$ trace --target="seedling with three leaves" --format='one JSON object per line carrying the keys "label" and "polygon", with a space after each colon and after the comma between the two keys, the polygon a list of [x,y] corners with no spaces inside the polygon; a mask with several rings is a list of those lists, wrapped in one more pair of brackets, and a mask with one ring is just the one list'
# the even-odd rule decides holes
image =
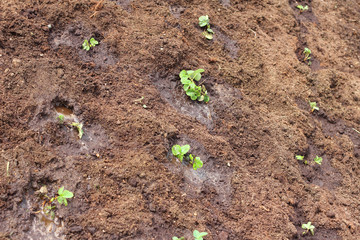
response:
{"label": "seedling with three leaves", "polygon": [[304,62],[308,61],[308,64],[309,66],[313,63],[309,60],[311,60],[310,53],[311,55],[311,50],[308,48],[304,48],[304,52],[303,50],[304,56],[305,54]]}
{"label": "seedling with three leaves", "polygon": [[57,118],[57,119],[59,123],[59,124],[63,124],[65,119],[64,115],[62,114],[60,114]]}
{"label": "seedling with three leaves", "polygon": [[214,33],[212,29],[210,28],[209,19],[208,15],[203,16],[199,17],[199,26],[202,27],[206,27],[206,29],[203,33],[203,34],[206,38],[210,40],[213,39],[213,35]]}
{"label": "seedling with three leaves", "polygon": [[297,5],[297,8],[300,9],[300,13],[301,13],[308,10],[309,8],[306,4],[306,6],[301,5]]}
{"label": "seedling with three leaves", "polygon": [[200,157],[195,157],[191,154],[186,155],[190,149],[190,145],[186,145],[182,146],[178,145],[174,145],[172,148],[172,152],[174,156],[180,160],[180,162],[182,162],[184,158],[189,161],[189,163],[193,165],[193,169],[196,170],[202,167],[203,166],[203,162],[200,159]]}
{"label": "seedling with three leaves", "polygon": [[183,84],[183,88],[188,96],[193,100],[204,101],[206,104],[209,100],[209,96],[208,98],[206,87],[202,84],[196,85],[195,81],[197,81],[198,82],[201,78],[201,73],[204,72],[204,69],[198,69],[194,71],[192,70],[182,70],[179,75],[181,79],[181,83]]}
{"label": "seedling with three leaves", "polygon": [[314,227],[311,223],[311,222],[306,223],[308,224],[302,224],[302,229],[306,230],[303,232],[303,235],[307,234],[309,231],[313,236],[314,234],[315,225]]}
{"label": "seedling with three leaves", "polygon": [[97,41],[93,38],[91,38],[89,42],[86,38],[84,41],[82,45],[82,48],[87,51],[88,51],[93,47],[94,47],[99,44],[98,41]]}
{"label": "seedling with three leaves", "polygon": [[[209,234],[206,232],[199,232],[198,230],[194,230],[193,233],[194,240],[203,240],[203,237]],[[184,239],[186,238],[182,237],[179,238],[175,236],[171,239],[174,240],[186,240]]]}
{"label": "seedling with three leaves", "polygon": [[[309,163],[307,162],[309,161],[305,160],[304,159],[305,156],[300,155],[296,155],[296,159],[300,161],[304,161],[304,164],[306,165]],[[323,159],[321,157],[317,156],[314,158],[314,162],[317,164],[321,165]]]}
{"label": "seedling with three leaves", "polygon": [[315,102],[313,102],[309,101],[309,104],[311,108],[311,112],[314,112],[315,110],[319,111],[319,107],[317,107],[317,103]]}
{"label": "seedling with three leaves", "polygon": [[69,191],[64,189],[64,186],[58,189],[58,196],[50,198],[51,197],[47,196],[47,190],[46,186],[44,186],[38,191],[48,200],[44,201],[42,211],[47,215],[51,215],[49,216],[53,219],[55,218],[55,214],[54,209],[56,209],[56,205],[54,205],[55,199],[60,205],[64,205],[67,206],[68,204],[67,199],[69,199],[73,197],[74,196],[72,192]]}

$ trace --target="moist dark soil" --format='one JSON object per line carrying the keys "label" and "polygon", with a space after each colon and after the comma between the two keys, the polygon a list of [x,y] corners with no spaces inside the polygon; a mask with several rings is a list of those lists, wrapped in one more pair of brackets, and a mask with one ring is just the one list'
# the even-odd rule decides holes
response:
{"label": "moist dark soil", "polygon": [[[174,236],[191,239],[194,229],[207,233],[206,240],[269,239],[360,240],[360,3],[356,0],[266,0],[173,0],[123,1],[63,0],[2,0],[0,7],[0,239],[107,239],[170,239]],[[207,104],[193,101],[185,95],[178,75],[180,70],[206,69],[203,76],[210,100]],[[45,185],[49,196],[55,196],[61,186],[75,194],[68,205],[55,208],[55,220],[41,212],[44,199],[38,192]],[[175,144],[189,144],[193,155],[200,157],[205,166],[195,171],[190,165],[175,160],[170,149]],[[208,15],[215,34],[213,40],[205,39],[197,19],[202,15]],[[100,43],[88,51],[82,49],[82,42],[93,37]],[[304,234],[301,225],[309,221],[315,226],[315,235]],[[72,122],[83,123],[84,136],[79,140],[77,128],[71,126]],[[304,47],[311,49],[311,65],[304,61]],[[309,101],[316,101],[320,111],[311,112]],[[310,10],[300,13],[297,4],[308,5]],[[57,120],[59,112],[66,114],[63,125]],[[309,164],[296,160],[295,155],[303,155]],[[324,158],[320,166],[312,160],[317,156]]]}

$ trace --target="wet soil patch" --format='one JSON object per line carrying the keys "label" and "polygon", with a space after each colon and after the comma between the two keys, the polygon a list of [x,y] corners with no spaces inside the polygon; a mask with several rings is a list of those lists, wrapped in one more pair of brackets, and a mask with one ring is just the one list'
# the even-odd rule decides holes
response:
{"label": "wet soil patch", "polygon": [[229,37],[219,26],[214,25],[212,28],[214,32],[214,33],[213,37],[214,41],[219,41],[223,43],[223,50],[228,53],[228,54],[232,59],[236,59],[238,57],[238,53],[239,49],[237,42]]}
{"label": "wet soil patch", "polygon": [[[117,62],[117,58],[109,52],[109,50],[105,42],[101,42],[104,38],[101,33],[96,30],[91,30],[87,28],[80,22],[76,22],[68,25],[63,29],[55,29],[51,34],[49,42],[53,49],[58,50],[65,46],[71,48],[73,53],[77,55],[83,62],[90,63],[94,63],[95,65],[105,67],[103,66],[113,65]],[[89,41],[92,37],[100,43],[88,51],[82,49],[82,45],[85,39]]]}
{"label": "wet soil patch", "polygon": [[302,239],[322,240],[326,239],[333,240],[342,240],[342,238],[338,235],[336,230],[334,229],[326,229],[320,226],[317,226],[316,223],[312,222],[312,226],[313,224],[315,226],[314,235],[311,235],[311,233],[303,234],[304,230],[304,229],[301,228],[302,224],[307,223],[312,220],[307,219],[303,210],[298,204],[295,204],[294,207],[295,214],[294,216],[290,216],[290,219],[296,228],[297,232],[298,233],[294,233],[291,239],[293,240]]}
{"label": "wet soil patch", "polygon": [[[315,146],[311,140],[308,140],[308,147],[307,151],[304,155],[304,160],[308,161],[307,166],[303,161],[298,161],[301,167],[301,171],[302,175],[307,183],[314,184],[320,187],[324,187],[333,190],[341,184],[342,177],[340,173],[336,169],[331,166],[331,160],[325,153]],[[322,157],[323,160],[320,166],[312,160],[317,156]],[[300,156],[303,153],[299,153]]]}
{"label": "wet soil patch", "polygon": [[[290,6],[294,11],[294,15],[297,21],[300,22],[311,22],[318,23],[318,19],[317,18],[314,14],[312,10],[311,3],[313,1],[309,0],[289,0],[289,4]],[[297,5],[308,6],[308,10],[301,12],[299,11],[301,10],[296,7],[299,6]]]}
{"label": "wet soil patch", "polygon": [[118,5],[119,5],[125,10],[129,12],[133,11],[132,10],[132,8],[131,4],[133,0],[110,0],[110,1],[114,2]]}
{"label": "wet soil patch", "polygon": [[[50,102],[44,101],[40,103],[30,123],[31,128],[38,132],[38,140],[40,144],[47,146],[52,146],[56,148],[58,152],[64,156],[74,155],[89,154],[96,157],[100,150],[106,147],[108,141],[104,131],[101,126],[87,123],[83,123],[84,127],[83,126],[84,133],[81,139],[79,139],[77,130],[75,127],[71,127],[70,124],[74,122],[81,122],[81,118],[76,115],[77,112],[80,112],[78,107],[74,107],[76,103],[71,103],[71,101],[61,100],[57,97]],[[65,120],[63,124],[59,123],[58,118],[59,114],[64,114]]]}
{"label": "wet soil patch", "polygon": [[[186,115],[193,117],[201,123],[207,126],[207,128],[212,129],[213,125],[213,121],[214,113],[212,110],[211,104],[207,104],[202,102],[192,101],[185,93],[183,89],[182,85],[178,76],[174,75],[162,76],[158,73],[156,73],[152,76],[150,76],[151,80],[158,90],[163,98],[168,102],[179,112]],[[209,83],[205,82],[204,84],[207,89],[209,93],[210,102],[212,97],[210,93]]]}
{"label": "wet soil patch", "polygon": [[169,6],[170,13],[176,18],[180,18],[181,15],[185,12],[186,8],[181,6],[182,5],[173,5]]}
{"label": "wet soil patch", "polygon": [[[230,167],[226,167],[214,158],[209,155],[203,145],[195,140],[183,135],[181,135],[176,138],[170,140],[169,151],[167,155],[169,162],[164,163],[167,168],[175,174],[183,176],[183,183],[181,187],[188,197],[199,199],[205,197],[210,198],[212,203],[223,208],[227,208],[231,206],[231,183],[230,183],[232,171]],[[188,144],[191,146],[189,153],[200,158],[203,162],[203,167],[197,170],[193,170],[192,165],[183,160],[182,163],[172,155],[171,147],[176,144],[182,145]]]}

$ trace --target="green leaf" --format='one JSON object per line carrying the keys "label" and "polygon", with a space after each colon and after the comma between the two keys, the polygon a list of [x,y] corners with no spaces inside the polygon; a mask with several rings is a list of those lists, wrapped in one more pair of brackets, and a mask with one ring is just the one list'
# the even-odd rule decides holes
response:
{"label": "green leaf", "polygon": [[206,31],[204,31],[203,34],[207,39],[212,40],[213,38],[213,34],[210,33]]}
{"label": "green leaf", "polygon": [[172,148],[172,152],[174,156],[177,156],[181,154],[181,149],[180,145],[174,145]]}
{"label": "green leaf", "polygon": [[203,163],[200,159],[200,157],[196,157],[194,160],[193,167],[194,170],[196,170],[202,167],[203,167]]}
{"label": "green leaf", "polygon": [[316,156],[314,159],[314,162],[320,165],[321,165],[323,159],[320,157]]}
{"label": "green leaf", "polygon": [[205,236],[209,233],[205,232],[200,232],[196,230],[194,230],[193,235],[195,239],[196,240],[203,240],[203,236]]}
{"label": "green leaf", "polygon": [[187,73],[189,77],[195,72],[192,70],[188,70]]}
{"label": "green leaf", "polygon": [[91,46],[96,46],[98,44],[98,40],[97,42],[94,38],[91,38],[90,41]]}
{"label": "green leaf", "polygon": [[192,154],[189,154],[190,162],[191,163],[193,163],[193,159],[194,159]]}
{"label": "green leaf", "polygon": [[67,190],[64,190],[63,195],[62,193],[62,197],[67,198],[72,198],[74,196],[73,193]]}
{"label": "green leaf", "polygon": [[90,48],[88,40],[84,40],[83,44],[82,45],[83,49],[87,50],[87,52]]}
{"label": "green leaf", "polygon": [[181,79],[184,78],[188,78],[188,74],[186,70],[182,70],[179,75]]}
{"label": "green leaf", "polygon": [[296,159],[299,160],[303,160],[304,158],[304,156],[298,155],[296,155]]}
{"label": "green leaf", "polygon": [[183,160],[183,155],[179,155],[178,158],[180,161],[181,163]]}
{"label": "green leaf", "polygon": [[61,196],[60,195],[57,199],[59,203],[59,204],[63,204],[65,199]]}
{"label": "green leaf", "polygon": [[193,100],[195,100],[199,97],[198,96],[194,94],[195,95],[193,95],[189,97]]}
{"label": "green leaf", "polygon": [[205,103],[209,102],[209,98],[208,95],[204,95],[204,101]]}
{"label": "green leaf", "polygon": [[191,80],[189,80],[186,78],[182,78],[181,81],[182,84],[190,84],[191,82]]}
{"label": "green leaf", "polygon": [[187,144],[187,145],[182,146],[181,149],[181,154],[184,155],[190,150],[190,145]]}
{"label": "green leaf", "polygon": [[195,73],[191,74],[191,78],[197,81],[199,81],[201,78],[201,74],[199,74],[205,71],[204,69],[199,69],[195,71],[193,72]]}
{"label": "green leaf", "polygon": [[185,91],[189,91],[188,90],[190,86],[187,84],[186,83],[183,87]]}
{"label": "green leaf", "polygon": [[199,25],[200,27],[204,27],[208,25],[209,21],[209,19],[208,15],[204,16],[199,17]]}
{"label": "green leaf", "polygon": [[59,195],[61,196],[63,194],[64,190],[64,186],[60,188],[59,187],[58,194]]}
{"label": "green leaf", "polygon": [[208,27],[207,32],[208,32],[212,34],[214,34],[213,30],[209,28]]}
{"label": "green leaf", "polygon": [[198,101],[203,101],[204,99],[204,95],[201,95],[198,99]]}

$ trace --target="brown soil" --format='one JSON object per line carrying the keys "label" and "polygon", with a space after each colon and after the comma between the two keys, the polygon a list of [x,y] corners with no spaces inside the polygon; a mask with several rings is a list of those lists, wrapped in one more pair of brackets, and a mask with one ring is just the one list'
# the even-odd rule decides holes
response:
{"label": "brown soil", "polygon": [[[191,238],[193,229],[209,232],[205,240],[248,239],[360,239],[360,134],[355,130],[360,130],[360,3],[356,0],[266,0],[150,0],[146,1],[132,0],[104,1],[95,8],[97,2],[89,0],[3,0],[0,4],[0,176],[0,239],[170,239],[174,236]],[[184,94],[178,75],[181,70],[205,68],[203,78],[210,97],[209,104],[193,102]],[[73,192],[75,197],[69,200],[69,206],[57,208],[55,222],[38,213],[43,201],[36,193],[45,184],[51,196],[62,186]],[[202,158],[205,166],[197,171],[173,160],[170,150],[173,144],[191,144],[191,153]],[[70,109],[74,113],[65,118],[67,124],[77,119],[84,124],[84,137],[79,141],[76,129],[58,123],[56,109],[60,107]],[[204,39],[197,18],[208,14],[215,34],[212,41]],[[93,36],[100,44],[88,52],[80,48],[83,41]],[[302,234],[301,224],[310,221],[316,227],[314,236]],[[303,61],[303,47],[312,49],[312,66]],[[321,111],[310,112],[308,100],[317,102]],[[309,11],[300,14],[296,4],[310,5]],[[307,165],[294,158],[301,153],[311,163]],[[323,157],[323,165],[317,165],[311,160],[317,155]]]}

